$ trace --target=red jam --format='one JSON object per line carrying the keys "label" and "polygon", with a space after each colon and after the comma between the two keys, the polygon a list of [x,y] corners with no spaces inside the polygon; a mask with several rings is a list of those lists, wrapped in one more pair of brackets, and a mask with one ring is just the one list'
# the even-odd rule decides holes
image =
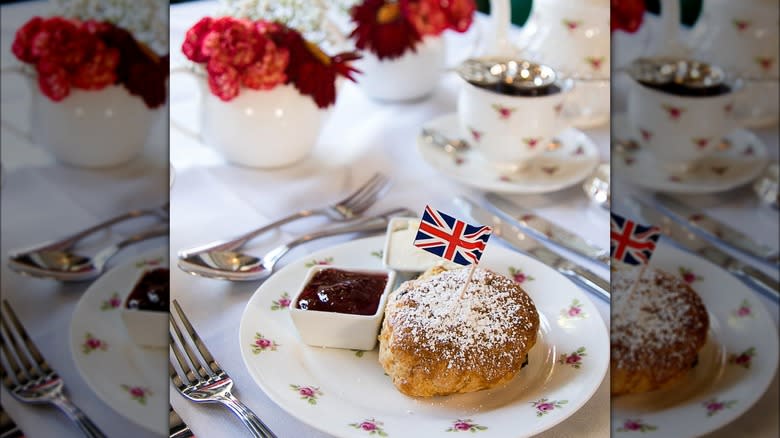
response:
{"label": "red jam", "polygon": [[377,312],[380,300],[387,284],[388,278],[387,274],[372,274],[328,268],[316,273],[307,284],[296,302],[295,307],[304,310],[311,310],[342,313],[358,315],[373,315]]}
{"label": "red jam", "polygon": [[153,270],[145,272],[132,291],[127,298],[126,303],[126,308],[133,309],[165,312],[169,312],[169,270],[166,268],[158,268]]}

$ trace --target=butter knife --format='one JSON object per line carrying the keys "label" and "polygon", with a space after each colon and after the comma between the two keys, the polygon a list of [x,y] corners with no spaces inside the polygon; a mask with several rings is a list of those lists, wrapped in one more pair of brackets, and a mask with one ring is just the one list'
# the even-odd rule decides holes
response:
{"label": "butter knife", "polygon": [[598,262],[605,267],[609,266],[610,257],[607,249],[600,248],[583,238],[537,215],[533,212],[492,193],[487,193],[486,199],[490,205],[494,207],[500,215],[504,216],[506,220],[510,221],[515,225],[538,238],[545,239],[585,257]]}
{"label": "butter knife", "polygon": [[184,422],[176,411],[170,406],[169,413],[169,427],[170,431],[169,438],[190,438],[195,436],[190,429]]}
{"label": "butter knife", "polygon": [[711,245],[695,233],[691,231],[668,215],[660,211],[656,208],[636,198],[629,198],[628,203],[636,206],[639,213],[644,220],[660,228],[663,234],[682,247],[701,256],[724,269],[753,288],[759,290],[776,299],[780,298],[780,286],[777,281],[761,271],[741,262],[730,255]]}
{"label": "butter knife", "polygon": [[771,264],[777,264],[779,260],[777,251],[765,245],[755,241],[743,233],[689,206],[684,204],[669,196],[659,195],[657,198],[663,208],[689,225],[695,230],[719,241],[727,245]]}
{"label": "butter knife", "polygon": [[592,272],[564,258],[548,249],[538,241],[517,227],[497,215],[482,208],[473,202],[461,197],[456,197],[453,202],[464,212],[478,222],[493,227],[492,237],[502,240],[514,248],[534,258],[551,267],[568,278],[594,292],[605,301],[610,302],[610,283]]}

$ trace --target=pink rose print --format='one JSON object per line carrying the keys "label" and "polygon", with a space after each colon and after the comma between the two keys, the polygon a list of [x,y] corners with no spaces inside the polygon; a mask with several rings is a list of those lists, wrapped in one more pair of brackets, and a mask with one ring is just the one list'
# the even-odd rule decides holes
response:
{"label": "pink rose print", "polygon": [[137,402],[142,405],[145,405],[146,403],[147,396],[151,396],[153,394],[152,391],[146,388],[138,386],[133,386],[122,384],[121,388],[130,395],[131,399]]}
{"label": "pink rose print", "polygon": [[680,182],[682,181],[681,177],[680,177],[676,175],[671,175],[668,177],[669,181],[674,182]]}
{"label": "pink rose print", "polygon": [[705,408],[707,412],[707,416],[710,417],[716,414],[725,409],[729,409],[733,407],[737,402],[736,400],[724,401],[719,401],[714,398],[701,403]]}
{"label": "pink rose print", "polygon": [[469,128],[469,130],[471,134],[474,141],[479,142],[481,139],[483,135],[483,132],[481,132],[473,128]]}
{"label": "pink rose print", "polygon": [[580,347],[575,351],[569,354],[561,354],[557,363],[562,364],[569,365],[573,368],[578,369],[582,366],[582,357],[587,356],[585,347]]}
{"label": "pink rose print", "polygon": [[663,108],[667,113],[671,120],[677,121],[686,110],[683,108],[677,107],[670,105],[662,105]]}
{"label": "pink rose print", "polygon": [[711,140],[710,138],[694,138],[693,137],[692,142],[699,150],[706,148],[709,144]]}
{"label": "pink rose print", "polygon": [[162,264],[164,260],[163,256],[152,259],[148,259],[137,262],[136,263],[135,265],[138,269],[146,267],[153,267],[158,266]]}
{"label": "pink rose print", "polygon": [[508,120],[511,116],[517,109],[518,108],[515,108],[505,107],[499,104],[493,104],[492,107],[497,113],[498,114],[500,119],[504,120]]}
{"label": "pink rose print", "polygon": [[632,157],[626,157],[624,158],[624,162],[627,166],[631,166],[635,161],[636,160]]}
{"label": "pink rose print", "polygon": [[741,302],[740,306],[736,310],[732,312],[732,316],[739,318],[753,318],[753,315],[751,305],[746,298]]}
{"label": "pink rose print", "polygon": [[507,175],[501,175],[499,178],[500,181],[505,182],[510,182],[512,181],[510,177]]}
{"label": "pink rose print", "polygon": [[742,367],[749,370],[753,358],[756,354],[755,347],[751,347],[746,350],[738,354],[731,353],[728,359],[728,363]]}
{"label": "pink rose print", "polygon": [[449,428],[444,431],[449,432],[473,432],[473,433],[486,430],[489,428],[475,423],[470,419],[456,419],[453,423]]}
{"label": "pink rose print", "polygon": [[578,146],[573,152],[572,155],[578,156],[583,155],[585,151],[584,150],[583,146],[579,145]]}
{"label": "pink rose print", "polygon": [[314,266],[325,265],[331,265],[333,262],[333,257],[326,257],[326,258],[318,260],[314,259],[306,263],[305,262],[305,267],[309,268]]}
{"label": "pink rose print", "polygon": [[548,175],[552,175],[558,171],[560,167],[556,166],[543,166],[542,165],[541,170]]}
{"label": "pink rose print", "polygon": [[122,301],[117,292],[114,292],[108,300],[104,300],[101,304],[100,311],[112,310],[117,308],[121,305]]}
{"label": "pink rose print", "polygon": [[272,301],[271,310],[273,311],[287,309],[291,303],[290,297],[288,293],[284,292],[278,300]]}
{"label": "pink rose print", "polygon": [[733,111],[734,107],[734,103],[733,102],[727,103],[729,104],[724,105],[723,109],[725,113],[729,114]]}
{"label": "pink rose print", "polygon": [[106,342],[94,337],[91,333],[87,332],[85,335],[85,341],[82,345],[82,352],[87,355],[94,351],[100,350],[101,351],[105,351],[108,349],[108,345]]}
{"label": "pink rose print", "polygon": [[580,20],[574,20],[564,19],[563,18],[562,23],[570,33],[574,32],[582,23],[582,21]]}
{"label": "pink rose print", "polygon": [[632,432],[636,431],[640,432],[655,431],[657,428],[657,426],[651,425],[645,423],[640,419],[627,419],[620,428],[617,429],[618,432]]}
{"label": "pink rose print", "polygon": [[548,400],[547,398],[543,398],[536,401],[531,402],[532,406],[536,409],[536,414],[538,418],[549,413],[557,408],[562,408],[564,404],[569,402],[566,400]]}
{"label": "pink rose print", "polygon": [[691,269],[686,267],[680,266],[678,269],[681,277],[685,282],[691,284],[698,281],[702,280],[702,277],[695,274]]}
{"label": "pink rose print", "polygon": [[296,385],[294,384],[290,384],[290,388],[298,393],[298,394],[302,400],[306,400],[310,405],[316,405],[318,397],[323,395],[322,391],[317,387]]}
{"label": "pink rose print", "polygon": [[761,69],[768,72],[772,68],[774,61],[775,60],[771,57],[757,57],[756,56],[755,61],[759,66]]}
{"label": "pink rose print", "polygon": [[533,281],[535,278],[526,274],[519,268],[509,267],[510,276],[516,283],[521,284],[527,281]]}
{"label": "pink rose print", "polygon": [[255,337],[255,341],[250,345],[253,354],[257,355],[266,350],[271,351],[276,351],[280,345],[274,341],[270,339],[264,338],[262,334],[256,332]]}
{"label": "pink rose print", "polygon": [[563,103],[558,103],[560,104],[556,104],[553,108],[556,115],[560,115],[562,113],[563,107]]}
{"label": "pink rose print", "polygon": [[465,161],[463,158],[459,157],[455,157],[454,160],[455,165],[458,166],[462,165]]}
{"label": "pink rose print", "polygon": [[533,138],[525,138],[522,140],[524,144],[530,148],[530,149],[534,149],[539,143],[541,140],[541,138],[537,137]]}
{"label": "pink rose print", "polygon": [[644,129],[640,128],[640,133],[644,141],[648,141],[652,138],[653,134],[651,131]]}
{"label": "pink rose print", "polygon": [[583,319],[587,317],[587,315],[582,309],[582,304],[576,299],[574,299],[568,308],[561,310],[561,316],[565,319]]}
{"label": "pink rose print", "polygon": [[751,22],[747,20],[741,19],[734,19],[732,22],[735,28],[738,32],[743,32],[750,26]]}
{"label": "pink rose print", "polygon": [[755,152],[753,145],[748,145],[746,149],[743,151],[743,155],[748,156],[752,156],[756,153]]}
{"label": "pink rose print", "polygon": [[718,175],[722,175],[725,174],[728,169],[728,167],[726,166],[712,166],[711,168],[712,172]]}
{"label": "pink rose print", "polygon": [[599,71],[601,68],[605,59],[605,57],[586,57],[585,60],[588,63],[592,70],[597,71]]}
{"label": "pink rose print", "polygon": [[373,418],[357,423],[350,423],[349,426],[353,427],[353,428],[367,432],[368,435],[374,435],[384,437],[389,435],[383,430],[383,423]]}

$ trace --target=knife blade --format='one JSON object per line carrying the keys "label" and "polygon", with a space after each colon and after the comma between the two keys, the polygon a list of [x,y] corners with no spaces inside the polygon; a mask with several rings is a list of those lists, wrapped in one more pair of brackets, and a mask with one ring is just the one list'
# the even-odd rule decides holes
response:
{"label": "knife blade", "polygon": [[0,404],[0,438],[24,438],[25,435],[3,409]]}
{"label": "knife blade", "polygon": [[472,201],[461,197],[455,197],[454,202],[461,210],[480,223],[491,226],[493,230],[493,236],[502,240],[511,246],[551,267],[568,278],[596,293],[601,298],[610,302],[610,283],[592,272],[570,261],[548,249],[542,244],[527,233],[497,215],[482,208]]}
{"label": "knife blade", "polygon": [[746,283],[767,292],[776,299],[780,296],[780,286],[777,281],[761,271],[741,262],[730,255],[711,245],[698,235],[677,222],[673,218],[647,203],[636,198],[628,198],[628,203],[636,206],[639,213],[644,220],[660,228],[663,234],[679,245],[717,265],[723,268],[736,277]]}
{"label": "knife blade", "polygon": [[486,199],[497,211],[519,228],[526,230],[537,238],[546,239],[569,250],[600,263],[608,268],[610,258],[608,250],[600,248],[583,238],[539,216],[533,212],[492,193],[487,193]]}
{"label": "knife blade", "polygon": [[669,196],[658,194],[657,198],[662,207],[680,219],[687,222],[692,228],[720,241],[729,246],[772,264],[777,264],[779,259],[777,251],[766,245],[756,242],[752,238],[737,230]]}

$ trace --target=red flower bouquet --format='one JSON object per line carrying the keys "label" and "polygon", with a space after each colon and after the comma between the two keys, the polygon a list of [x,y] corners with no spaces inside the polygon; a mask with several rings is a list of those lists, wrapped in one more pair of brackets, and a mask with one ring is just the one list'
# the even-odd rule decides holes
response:
{"label": "red flower bouquet", "polygon": [[230,101],[238,95],[242,86],[254,90],[268,90],[280,85],[291,84],[303,95],[311,96],[319,108],[325,108],[335,103],[336,97],[335,81],[339,75],[354,81],[353,73],[358,72],[348,63],[359,58],[357,54],[350,52],[342,53],[332,57],[324,53],[317,45],[305,40],[299,32],[282,24],[263,20],[254,21],[231,17],[213,18],[205,17],[187,31],[182,49],[186,57],[196,63],[204,65],[210,90],[223,101]]}
{"label": "red flower bouquet", "polygon": [[160,57],[134,38],[131,33],[109,22],[83,21],[58,17],[47,18],[35,17],[17,31],[11,50],[18,59],[34,68],[38,76],[38,84],[42,93],[54,101],[59,102],[68,96],[72,88],[88,90],[99,90],[114,84],[121,84],[133,95],[141,97],[149,108],[160,107],[166,100],[166,81],[169,71],[168,56]]}
{"label": "red flower bouquet", "polygon": [[611,31],[620,30],[630,33],[636,32],[640,27],[642,23],[645,10],[645,5],[644,0],[611,0]]}
{"label": "red flower bouquet", "polygon": [[393,59],[399,57],[408,50],[415,51],[417,43],[425,36],[437,36],[447,29],[464,32],[470,27],[476,7],[474,0],[364,0],[352,8],[351,17],[356,26],[350,35],[355,41],[358,49],[371,51],[380,59]]}

